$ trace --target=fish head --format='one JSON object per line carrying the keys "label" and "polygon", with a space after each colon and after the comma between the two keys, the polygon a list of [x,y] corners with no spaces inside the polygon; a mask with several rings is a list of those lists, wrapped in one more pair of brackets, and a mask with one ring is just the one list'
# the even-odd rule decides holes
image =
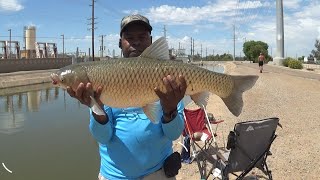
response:
{"label": "fish head", "polygon": [[72,88],[73,90],[77,89],[77,88],[81,81],[80,82],[79,74],[76,70],[70,69],[61,69],[56,72],[57,73],[52,73],[51,76],[52,84],[56,86],[58,86],[64,89],[67,89],[68,86]]}

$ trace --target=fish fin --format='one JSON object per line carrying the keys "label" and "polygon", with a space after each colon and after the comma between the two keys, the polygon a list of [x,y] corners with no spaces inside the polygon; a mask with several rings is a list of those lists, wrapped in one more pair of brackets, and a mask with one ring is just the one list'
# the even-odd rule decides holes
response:
{"label": "fish fin", "polygon": [[146,106],[142,107],[144,112],[148,118],[149,118],[152,123],[157,124],[159,123],[159,120],[158,115],[162,112],[162,108],[159,104],[155,103],[152,103],[148,104]]}
{"label": "fish fin", "polygon": [[242,110],[243,106],[243,101],[242,96],[243,92],[244,92],[252,88],[255,84],[259,76],[250,75],[248,76],[231,76],[231,77],[234,82],[234,87],[231,93],[228,97],[222,98],[222,99],[232,114],[238,117],[240,114]]}
{"label": "fish fin", "polygon": [[208,103],[210,93],[209,95],[209,92],[205,91],[203,92],[197,93],[189,96],[191,97],[191,98],[195,103],[196,104],[201,107],[206,107]]}
{"label": "fish fin", "polygon": [[91,102],[90,107],[93,112],[98,115],[106,115],[106,114],[101,108],[96,101],[92,96],[90,96],[91,100]]}
{"label": "fish fin", "polygon": [[140,56],[141,57],[157,59],[162,59],[167,60],[171,59],[169,57],[168,44],[165,37],[162,37],[158,39],[147,48],[144,50]]}
{"label": "fish fin", "polygon": [[182,99],[184,106],[185,107],[189,105],[192,101],[192,100],[189,95],[185,95],[183,99]]}

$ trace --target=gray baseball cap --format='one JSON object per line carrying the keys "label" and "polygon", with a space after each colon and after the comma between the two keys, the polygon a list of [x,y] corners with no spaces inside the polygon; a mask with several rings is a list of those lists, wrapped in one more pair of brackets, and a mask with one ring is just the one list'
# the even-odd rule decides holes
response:
{"label": "gray baseball cap", "polygon": [[134,15],[129,15],[124,17],[121,21],[120,30],[120,35],[121,37],[122,33],[126,26],[132,23],[140,23],[146,26],[150,33],[151,33],[152,30],[152,26],[150,25],[149,20],[145,17],[139,14],[132,14]]}

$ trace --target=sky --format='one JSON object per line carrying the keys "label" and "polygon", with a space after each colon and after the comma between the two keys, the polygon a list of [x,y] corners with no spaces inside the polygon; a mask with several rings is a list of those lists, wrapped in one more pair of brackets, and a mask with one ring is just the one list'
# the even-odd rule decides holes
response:
{"label": "sky", "polygon": [[[236,48],[236,56],[243,56],[242,46],[245,41],[253,40],[266,42],[269,46],[269,55],[276,56],[276,0],[270,0],[174,0],[120,0],[116,1],[106,0],[96,0],[95,7],[96,28],[95,33],[95,55],[100,56],[101,37],[103,34],[105,48],[104,55],[112,55],[113,49],[116,55],[121,54],[118,45],[121,18],[130,14],[139,13],[149,18],[150,22],[153,27],[152,35],[154,40],[164,35],[164,28],[170,48],[185,48],[187,54],[190,54],[191,37],[194,39],[195,53],[201,54],[202,45],[202,56],[227,53],[233,54],[233,40],[235,36]],[[91,20],[91,0],[51,0],[45,1],[41,0],[0,0],[0,40],[9,40],[9,28],[12,33],[12,40],[20,41],[20,46],[24,47],[23,36],[23,26],[36,26],[37,42],[57,42],[58,52],[62,52],[62,33],[65,38],[65,49],[67,53],[75,53],[77,46],[81,52],[88,52],[91,45]],[[284,44],[286,57],[293,57],[308,56],[314,47],[315,40],[320,38],[320,0],[283,0],[284,10]]]}

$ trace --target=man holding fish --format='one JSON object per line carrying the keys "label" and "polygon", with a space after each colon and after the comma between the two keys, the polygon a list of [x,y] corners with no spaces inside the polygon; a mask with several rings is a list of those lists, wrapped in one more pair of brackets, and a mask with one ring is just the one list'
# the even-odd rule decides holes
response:
{"label": "man holding fish", "polygon": [[180,160],[172,151],[172,141],[178,138],[184,128],[183,113],[183,104],[180,102],[185,95],[189,95],[194,102],[201,107],[207,106],[210,91],[219,96],[233,115],[239,116],[243,107],[242,93],[252,88],[259,77],[254,75],[238,76],[218,73],[193,65],[169,60],[168,45],[165,38],[160,38],[152,43],[151,28],[148,19],[140,15],[133,15],[122,18],[119,46],[122,50],[125,58],[80,63],[67,66],[52,74],[52,83],[66,89],[71,96],[78,99],[82,103],[90,107],[90,130],[94,138],[99,142],[99,146],[101,159],[100,180],[109,179],[164,179],[168,177],[174,179],[181,165]]}
{"label": "man holding fish", "polygon": [[[166,172],[172,176],[171,178],[166,177],[163,166],[165,161],[173,152],[172,145],[172,141],[179,137],[184,127],[183,114],[183,104],[179,103],[184,96],[187,86],[183,76],[178,77],[167,75],[162,80],[165,90],[161,91],[158,87],[154,86],[154,92],[160,100],[154,106],[160,107],[162,112],[153,112],[153,107],[147,108],[136,107],[122,108],[115,108],[104,105],[100,99],[103,88],[102,86],[94,87],[92,83],[80,83],[77,87],[73,88],[68,86],[67,90],[70,95],[89,107],[94,106],[92,101],[96,101],[98,105],[105,112],[99,113],[95,113],[93,107],[90,111],[90,131],[99,144],[101,163],[99,176],[99,180],[112,179],[173,179],[179,168],[179,164],[172,172]],[[152,29],[147,18],[140,15],[132,15],[123,18],[121,22],[121,28],[119,44],[125,58],[140,56],[144,50],[151,45],[152,41],[151,33]],[[156,123],[152,123],[146,115],[146,112],[151,115]],[[133,87],[128,91],[133,91],[139,87]],[[133,98],[126,101],[136,101],[134,96]],[[172,162],[171,164],[180,163],[180,158],[177,162]],[[123,76],[119,75],[112,78],[120,78]],[[115,81],[120,81],[120,79],[112,79]],[[95,88],[94,96],[91,96]],[[121,91],[120,88],[115,91]],[[142,78],[150,78],[148,77],[139,77]],[[143,94],[144,92],[138,92]]]}

